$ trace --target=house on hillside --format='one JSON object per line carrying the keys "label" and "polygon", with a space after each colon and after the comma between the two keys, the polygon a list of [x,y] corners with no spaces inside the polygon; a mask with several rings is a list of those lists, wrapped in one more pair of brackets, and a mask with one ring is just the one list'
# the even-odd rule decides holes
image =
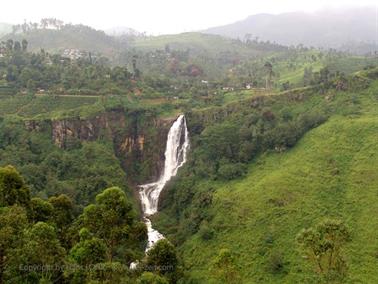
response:
{"label": "house on hillside", "polygon": [[62,54],[62,57],[71,59],[72,60],[77,60],[85,56],[85,52],[83,52],[77,49],[65,49]]}

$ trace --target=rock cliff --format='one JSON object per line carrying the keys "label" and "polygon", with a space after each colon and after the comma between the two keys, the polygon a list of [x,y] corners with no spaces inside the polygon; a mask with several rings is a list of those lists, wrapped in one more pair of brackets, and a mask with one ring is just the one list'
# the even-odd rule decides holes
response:
{"label": "rock cliff", "polygon": [[74,117],[56,120],[34,121],[26,121],[24,126],[31,131],[47,131],[51,133],[51,139],[58,147],[69,150],[70,148],[79,146],[81,142],[92,141],[102,141],[112,143],[115,154],[119,159],[130,181],[135,183],[153,181],[159,176],[164,162],[164,153],[167,134],[171,125],[176,117],[165,119],[158,118],[156,114],[147,110],[130,111],[121,108],[106,111],[90,118],[83,119],[78,117]]}

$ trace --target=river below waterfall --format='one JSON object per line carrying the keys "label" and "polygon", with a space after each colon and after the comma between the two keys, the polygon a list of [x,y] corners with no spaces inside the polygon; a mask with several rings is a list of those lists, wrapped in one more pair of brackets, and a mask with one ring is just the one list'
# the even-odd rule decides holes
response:
{"label": "river below waterfall", "polygon": [[156,242],[164,237],[163,235],[153,228],[149,217],[158,211],[158,203],[160,194],[166,184],[172,177],[176,175],[179,168],[186,162],[187,156],[187,152],[189,148],[189,135],[186,123],[185,115],[180,115],[172,125],[168,133],[165,152],[165,158],[164,167],[158,180],[152,183],[141,185],[139,193],[144,217],[144,221],[148,230],[148,243],[146,251],[150,249]]}

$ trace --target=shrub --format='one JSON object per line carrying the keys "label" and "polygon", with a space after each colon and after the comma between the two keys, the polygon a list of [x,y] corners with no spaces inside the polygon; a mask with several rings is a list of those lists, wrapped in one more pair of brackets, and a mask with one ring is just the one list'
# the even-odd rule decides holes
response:
{"label": "shrub", "polygon": [[220,166],[218,170],[218,174],[221,179],[230,180],[240,177],[246,174],[247,168],[248,167],[244,164],[240,163],[234,163],[236,164],[227,163],[229,164],[224,164]]}
{"label": "shrub", "polygon": [[208,240],[212,239],[214,235],[214,231],[213,229],[209,227],[208,222],[204,221],[204,223],[203,221],[200,227],[199,234],[202,240]]}
{"label": "shrub", "polygon": [[268,260],[267,267],[267,269],[270,273],[275,274],[281,273],[284,269],[284,260],[282,254],[279,252],[273,252],[270,256]]}

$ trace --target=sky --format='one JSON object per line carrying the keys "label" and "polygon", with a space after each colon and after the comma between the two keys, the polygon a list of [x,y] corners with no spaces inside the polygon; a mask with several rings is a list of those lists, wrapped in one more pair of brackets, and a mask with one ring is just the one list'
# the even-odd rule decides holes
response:
{"label": "sky", "polygon": [[21,23],[25,20],[37,22],[42,18],[57,18],[67,23],[88,25],[98,29],[107,29],[115,27],[128,27],[153,35],[175,33],[199,30],[230,23],[243,19],[250,15],[261,13],[269,13],[276,14],[285,12],[300,11],[311,12],[329,7],[334,8],[353,6],[371,6],[378,7],[378,0],[132,0],[24,0],[7,1],[2,0],[0,6],[0,22],[15,24]]}

